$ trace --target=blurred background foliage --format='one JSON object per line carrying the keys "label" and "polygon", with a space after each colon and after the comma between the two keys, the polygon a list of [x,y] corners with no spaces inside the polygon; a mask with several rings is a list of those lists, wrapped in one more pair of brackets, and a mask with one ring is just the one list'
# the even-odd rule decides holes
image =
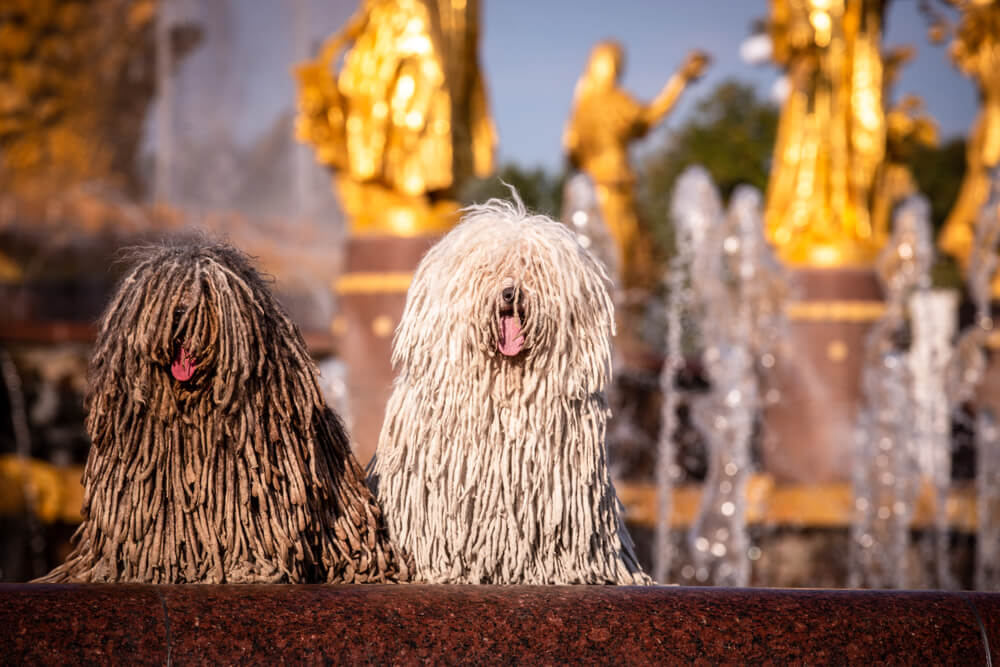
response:
{"label": "blurred background foliage", "polygon": [[463,204],[485,201],[490,198],[509,198],[509,191],[504,182],[515,187],[528,209],[557,218],[559,218],[562,200],[562,189],[568,173],[566,167],[559,173],[552,173],[540,167],[531,168],[508,162],[500,167],[496,173],[486,178],[472,180],[465,185],[459,196]]}
{"label": "blurred background foliage", "polygon": [[759,98],[752,86],[733,80],[726,80],[698,100],[695,113],[651,148],[641,162],[638,192],[640,219],[644,222],[661,258],[669,255],[672,244],[669,206],[675,180],[686,167],[699,163],[709,171],[725,201],[738,184],[747,183],[763,191],[766,187],[770,160],[774,144],[778,115],[777,106]]}

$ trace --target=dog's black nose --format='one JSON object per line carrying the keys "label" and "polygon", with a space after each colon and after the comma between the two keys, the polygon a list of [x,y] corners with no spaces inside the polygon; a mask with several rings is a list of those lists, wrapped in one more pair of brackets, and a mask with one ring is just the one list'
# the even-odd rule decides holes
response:
{"label": "dog's black nose", "polygon": [[502,290],[502,297],[505,303],[512,304],[514,300],[515,296],[515,291],[513,287],[509,287]]}

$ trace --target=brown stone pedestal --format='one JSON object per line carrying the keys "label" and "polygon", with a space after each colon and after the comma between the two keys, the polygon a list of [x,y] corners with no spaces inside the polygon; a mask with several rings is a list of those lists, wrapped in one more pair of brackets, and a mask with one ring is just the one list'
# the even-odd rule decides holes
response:
{"label": "brown stone pedestal", "polygon": [[1000,347],[992,340],[988,352],[989,356],[988,363],[981,381],[975,392],[973,403],[977,410],[988,410],[995,418],[1000,415]]}
{"label": "brown stone pedestal", "polygon": [[[995,419],[1000,419],[1000,328],[996,327],[1000,320],[1000,300],[995,299],[991,305],[991,316],[994,323],[994,329],[986,338],[987,365],[979,384],[975,390],[972,403],[976,410],[988,410]],[[968,303],[959,325],[961,332],[965,332],[975,325],[974,307]]]}
{"label": "brown stone pedestal", "polygon": [[861,395],[860,383],[865,337],[884,309],[880,285],[874,271],[857,269],[809,269],[792,272],[796,300],[788,308],[788,332],[776,358],[772,387],[780,392],[779,400],[765,410],[765,425],[762,452],[764,470],[781,482],[807,484],[849,480],[855,421]]}
{"label": "brown stone pedestal", "polygon": [[348,240],[345,270],[335,283],[340,310],[332,325],[341,357],[348,366],[347,380],[352,417],[351,437],[355,454],[362,465],[366,465],[374,453],[392,384],[391,349],[392,337],[404,308],[406,295],[414,270],[422,256],[440,237],[435,235],[414,237],[359,237]]}

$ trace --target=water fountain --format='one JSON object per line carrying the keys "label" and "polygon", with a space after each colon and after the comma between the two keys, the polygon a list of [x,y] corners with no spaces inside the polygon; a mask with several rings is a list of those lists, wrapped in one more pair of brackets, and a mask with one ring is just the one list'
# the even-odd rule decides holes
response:
{"label": "water fountain", "polygon": [[666,582],[676,549],[671,537],[670,520],[672,509],[672,490],[681,474],[676,459],[675,434],[678,426],[677,411],[680,400],[676,377],[685,362],[682,335],[685,325],[694,324],[693,297],[689,281],[692,268],[701,249],[708,229],[718,221],[722,208],[718,193],[707,171],[700,166],[687,168],[678,179],[673,195],[671,210],[675,233],[675,249],[667,275],[667,294],[665,356],[660,378],[661,396],[661,423],[658,441],[655,476],[657,491],[657,520],[654,539],[654,580]]}
{"label": "water fountain", "polygon": [[911,294],[929,286],[929,270],[933,255],[930,237],[929,204],[918,195],[904,202],[897,213],[892,237],[879,256],[876,266],[886,294],[886,311],[875,324],[866,341],[862,382],[863,406],[858,417],[853,469],[854,518],[852,522],[849,584],[853,587],[907,587],[907,563],[913,510],[920,486],[919,470],[916,465],[914,442],[917,432],[914,427],[915,410],[910,369],[899,339],[905,335],[907,302]]}
{"label": "water fountain", "polygon": [[602,217],[596,191],[593,182],[588,175],[582,172],[577,172],[567,179],[563,189],[563,201],[560,219],[574,230],[581,245],[591,251],[604,265],[614,285],[620,285],[620,270],[616,245]]}
{"label": "water fountain", "polygon": [[996,491],[1000,483],[1000,430],[995,417],[989,411],[983,411],[977,417],[977,472],[976,481],[978,526],[974,588],[979,591],[1000,591],[1000,533],[993,518],[1000,512],[1000,494]]}
{"label": "water fountain", "polygon": [[733,193],[726,216],[708,230],[702,260],[693,265],[692,278],[695,302],[701,305],[703,320],[700,328],[704,347],[702,358],[712,387],[708,394],[696,400],[693,409],[695,422],[708,441],[709,465],[699,511],[688,532],[697,580],[706,580],[718,585],[743,586],[749,584],[750,566],[746,516],[747,504],[747,484],[751,470],[751,445],[762,402],[761,376],[773,365],[776,338],[780,336],[787,282],[763,236],[761,194],[750,186],[740,186]]}
{"label": "water fountain", "polygon": [[942,589],[953,589],[958,585],[950,566],[950,528],[947,507],[952,478],[951,416],[955,407],[948,397],[946,374],[953,355],[953,343],[958,317],[958,293],[954,290],[919,290],[910,296],[909,305],[912,340],[907,362],[912,384],[914,454],[918,479],[930,481],[933,529],[924,540],[927,553],[924,558],[929,567],[928,579]]}
{"label": "water fountain", "polygon": [[[995,324],[991,309],[994,283],[1000,263],[997,253],[1000,248],[1000,167],[991,174],[991,189],[989,199],[982,209],[976,222],[974,245],[969,257],[968,276],[969,293],[976,309],[976,322],[960,338],[956,372],[956,394],[962,398],[971,398],[981,383],[987,370],[986,347],[993,347]],[[1000,430],[997,426],[997,417],[986,401],[979,401],[976,427],[976,477],[977,527],[975,585],[977,590],[1000,590],[1000,526],[996,520],[1000,507]]]}
{"label": "water fountain", "polygon": [[910,524],[915,496],[912,461],[908,450],[912,432],[909,428],[913,416],[910,410],[908,386],[909,380],[903,354],[896,350],[886,350],[875,356],[875,363],[867,366],[865,390],[868,395],[869,407],[859,414],[857,429],[857,447],[855,451],[854,505],[857,516],[852,523],[852,531],[849,583],[850,587],[905,588],[906,584]]}
{"label": "water fountain", "polygon": [[694,423],[707,441],[708,470],[698,512],[688,531],[688,543],[695,580],[725,585],[747,585],[750,573],[749,540],[746,525],[746,489],[751,469],[750,451],[762,398],[760,375],[774,364],[773,347],[780,330],[786,282],[762,234],[761,197],[757,190],[743,185],[734,192],[727,213],[723,216],[718,195],[706,171],[697,167],[686,171],[678,181],[672,207],[676,232],[676,252],[668,274],[667,354],[661,379],[663,402],[657,473],[660,503],[657,536],[657,577],[666,576],[674,549],[669,536],[670,492],[679,475],[673,438],[677,427],[676,410],[680,399],[675,377],[684,360],[681,333],[685,314],[696,324],[702,361],[712,388],[706,395],[688,397]]}
{"label": "water fountain", "polygon": [[344,360],[336,357],[329,357],[317,361],[320,387],[327,404],[341,419],[349,433],[353,423],[353,413],[347,381],[348,368]]}
{"label": "water fountain", "polygon": [[169,201],[172,197],[172,182],[174,139],[172,134],[174,97],[172,72],[174,68],[171,40],[171,29],[174,23],[173,14],[173,3],[168,0],[164,0],[157,14],[154,34],[155,44],[155,84],[158,99],[155,114],[157,150],[154,155],[154,200],[164,202]]}

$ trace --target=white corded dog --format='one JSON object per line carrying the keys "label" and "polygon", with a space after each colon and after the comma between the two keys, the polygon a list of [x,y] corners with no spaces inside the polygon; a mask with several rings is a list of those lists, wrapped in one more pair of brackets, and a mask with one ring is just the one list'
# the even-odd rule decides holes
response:
{"label": "white corded dog", "polygon": [[650,582],[639,566],[608,471],[605,432],[609,412],[604,390],[611,373],[610,337],[615,326],[606,270],[577,240],[570,229],[541,215],[527,215],[521,202],[492,201],[468,208],[462,222],[426,254],[415,274],[394,343],[393,363],[398,373],[370,476],[393,538],[416,559],[416,580],[437,583],[548,584],[646,584]]}

